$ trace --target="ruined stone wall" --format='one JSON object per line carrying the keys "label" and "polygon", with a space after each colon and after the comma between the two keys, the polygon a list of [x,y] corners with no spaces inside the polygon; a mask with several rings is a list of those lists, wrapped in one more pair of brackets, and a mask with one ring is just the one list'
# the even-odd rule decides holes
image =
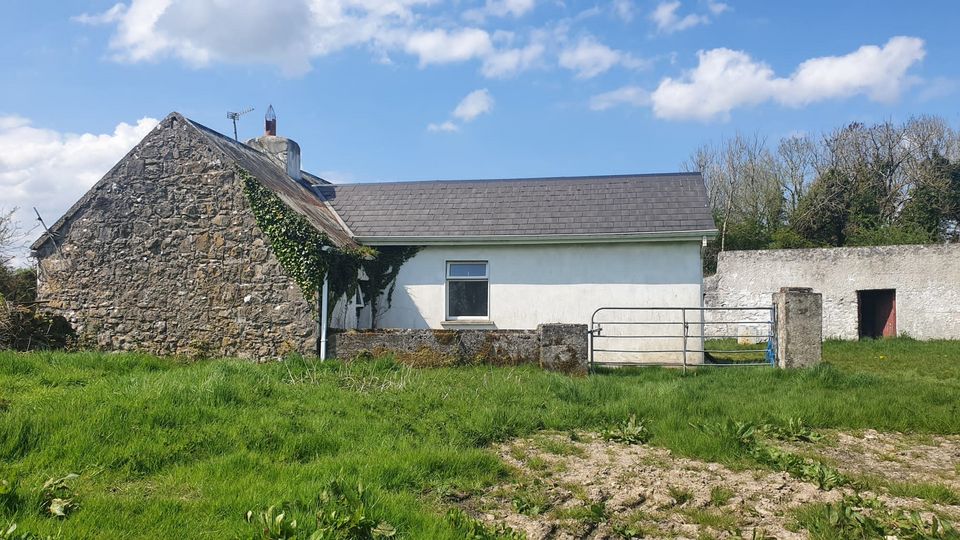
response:
{"label": "ruined stone wall", "polygon": [[542,324],[535,330],[499,330],[459,329],[455,330],[419,329],[389,329],[337,331],[330,338],[330,356],[348,360],[368,355],[375,356],[392,353],[399,362],[418,366],[444,366],[478,364],[507,365],[538,364],[546,369],[575,374],[585,374],[587,369],[587,326],[578,324]]}
{"label": "ruined stone wall", "polygon": [[139,350],[153,353],[204,356],[222,355],[266,359],[290,352],[313,353],[315,349],[315,324],[309,307],[294,282],[285,275],[257,226],[231,162],[208,145],[196,130],[175,117],[168,117],[78,203],[77,210],[63,225],[57,239],[59,250],[48,240],[37,253],[40,263],[39,295],[52,310],[66,317],[88,344],[111,350]]}
{"label": "ruined stone wall", "polygon": [[896,289],[896,319],[898,332],[919,339],[960,339],[960,245],[948,245],[902,246],[747,251],[729,251],[720,254],[717,274],[704,280],[705,306],[710,307],[745,307],[771,305],[771,295],[782,287],[809,287],[823,295],[823,336],[827,338],[858,339],[858,290]]}
{"label": "ruined stone wall", "polygon": [[539,357],[539,342],[536,330],[442,330],[420,329],[379,329],[373,330],[341,331],[332,336],[330,356],[348,360],[369,354],[375,356],[387,353],[395,354],[400,362],[422,366],[460,365],[486,363],[504,365],[537,364]]}

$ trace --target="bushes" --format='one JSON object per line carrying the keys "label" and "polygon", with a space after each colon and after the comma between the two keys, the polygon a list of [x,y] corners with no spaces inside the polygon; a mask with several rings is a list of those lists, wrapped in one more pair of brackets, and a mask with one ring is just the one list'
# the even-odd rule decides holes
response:
{"label": "bushes", "polygon": [[0,349],[12,349],[22,351],[44,349],[63,349],[75,337],[75,333],[67,320],[61,316],[47,314],[37,310],[35,304],[24,305],[7,302],[2,294],[0,294]]}
{"label": "bushes", "polygon": [[54,316],[37,311],[38,305],[34,303],[36,296],[36,272],[31,269],[12,269],[0,264],[0,349],[28,350],[64,348],[73,337],[74,333],[67,320],[60,316]]}
{"label": "bushes", "polygon": [[36,297],[37,274],[35,270],[26,268],[13,269],[0,265],[0,297],[5,297],[8,301],[18,303],[35,301]]}

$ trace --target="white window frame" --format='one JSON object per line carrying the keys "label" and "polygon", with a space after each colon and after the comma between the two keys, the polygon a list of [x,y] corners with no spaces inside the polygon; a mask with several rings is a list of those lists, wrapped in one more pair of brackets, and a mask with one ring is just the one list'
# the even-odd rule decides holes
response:
{"label": "white window frame", "polygon": [[365,302],[364,302],[361,290],[360,291],[359,286],[356,291],[351,300],[349,305],[355,308],[361,308],[365,307]]}
{"label": "white window frame", "polygon": [[[490,320],[490,263],[486,260],[449,260],[445,262],[445,320],[450,321],[486,321]],[[449,285],[451,281],[484,281],[487,285],[487,314],[482,316],[450,316],[450,289]],[[451,276],[450,269],[453,264],[484,264],[485,272],[483,276],[477,276],[461,277]]]}

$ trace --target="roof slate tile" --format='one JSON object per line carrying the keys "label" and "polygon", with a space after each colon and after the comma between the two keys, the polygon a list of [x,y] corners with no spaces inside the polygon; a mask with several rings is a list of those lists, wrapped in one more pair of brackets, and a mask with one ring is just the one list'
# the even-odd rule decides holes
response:
{"label": "roof slate tile", "polygon": [[650,233],[660,233],[716,230],[708,207],[703,180],[699,173],[672,174],[492,180],[439,181],[324,185],[314,187],[327,200],[357,237],[414,237]]}

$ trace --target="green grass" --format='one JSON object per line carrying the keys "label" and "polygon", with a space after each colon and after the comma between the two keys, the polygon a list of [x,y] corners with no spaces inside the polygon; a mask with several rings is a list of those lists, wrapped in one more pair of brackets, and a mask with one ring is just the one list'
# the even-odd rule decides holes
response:
{"label": "green grass", "polygon": [[[626,421],[632,414],[645,421],[653,437],[650,443],[688,456],[734,464],[751,462],[739,446],[689,426],[691,421],[712,423],[730,420],[782,423],[799,416],[814,428],[877,429],[921,433],[960,434],[960,343],[895,340],[859,343],[826,343],[824,355],[829,364],[810,370],[782,371],[766,368],[701,369],[685,376],[678,370],[652,368],[604,372],[585,378],[571,378],[530,367],[409,369],[384,360],[347,365],[296,360],[262,366],[228,359],[191,364],[132,354],[0,353],[0,479],[14,479],[13,504],[0,504],[0,528],[17,521],[19,530],[72,538],[232,538],[251,533],[243,514],[286,503],[299,523],[313,522],[317,496],[338,476],[350,483],[362,479],[377,506],[371,512],[397,529],[405,538],[457,538],[464,534],[445,518],[447,493],[475,491],[510,479],[513,474],[490,449],[491,444],[545,430],[593,430]],[[63,520],[40,515],[41,485],[72,472],[81,475],[69,482],[79,508]]]}
{"label": "green grass", "polygon": [[725,364],[762,363],[767,362],[766,352],[768,345],[767,341],[761,341],[757,343],[750,343],[740,344],[736,338],[725,338],[723,339],[708,339],[704,341],[704,350],[708,351],[709,359],[712,363]]}
{"label": "green grass", "polygon": [[712,505],[717,507],[725,505],[735,494],[733,490],[724,486],[712,486],[710,493],[710,502]]}

